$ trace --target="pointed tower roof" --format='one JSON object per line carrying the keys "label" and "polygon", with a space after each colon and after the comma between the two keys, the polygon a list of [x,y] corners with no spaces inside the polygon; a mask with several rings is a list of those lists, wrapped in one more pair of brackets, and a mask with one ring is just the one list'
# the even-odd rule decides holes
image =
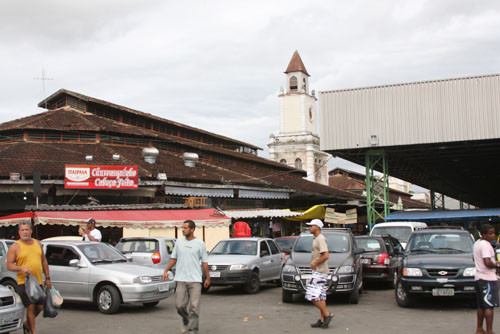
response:
{"label": "pointed tower roof", "polygon": [[296,50],[293,55],[287,68],[285,72],[283,73],[298,72],[302,72],[308,76],[310,76],[307,71],[305,67],[297,50]]}

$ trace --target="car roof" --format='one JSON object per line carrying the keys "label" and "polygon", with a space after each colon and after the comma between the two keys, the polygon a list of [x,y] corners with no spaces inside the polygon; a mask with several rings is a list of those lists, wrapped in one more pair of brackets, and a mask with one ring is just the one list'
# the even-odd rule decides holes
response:
{"label": "car roof", "polygon": [[232,238],[220,240],[221,241],[232,241],[236,240],[247,241],[251,241],[268,240],[272,240],[271,238],[263,237],[247,237],[243,238]]}
{"label": "car roof", "polygon": [[423,222],[401,221],[395,221],[391,222],[388,222],[375,224],[373,228],[382,227],[403,227],[407,226],[420,227],[425,227],[428,225],[427,224]]}
{"label": "car roof", "polygon": [[424,233],[431,234],[439,234],[446,233],[450,234],[454,233],[459,234],[470,234],[470,232],[463,230],[451,228],[441,228],[439,229],[428,229],[416,231],[413,232],[413,234],[426,234]]}
{"label": "car roof", "polygon": [[124,237],[120,239],[120,241],[135,240],[142,240],[140,239],[149,240],[176,240],[176,238],[170,237]]}
{"label": "car roof", "polygon": [[298,236],[285,236],[281,237],[277,237],[274,239],[287,239],[298,238]]}

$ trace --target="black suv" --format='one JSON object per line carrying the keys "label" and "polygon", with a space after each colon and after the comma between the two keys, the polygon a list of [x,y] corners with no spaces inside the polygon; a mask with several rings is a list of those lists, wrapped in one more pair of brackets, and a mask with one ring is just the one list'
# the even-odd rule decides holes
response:
{"label": "black suv", "polygon": [[407,245],[401,268],[399,272],[395,293],[396,300],[399,306],[408,308],[412,305],[415,296],[460,296],[474,298],[476,293],[475,288],[475,266],[473,260],[473,246],[474,242],[469,232],[455,229],[427,229],[413,232]]}
{"label": "black suv", "polygon": [[[329,252],[328,266],[330,272],[328,276],[327,287],[327,294],[337,293],[348,294],[350,303],[357,304],[359,299],[360,290],[362,289],[362,266],[360,262],[360,255],[365,250],[356,248],[353,235],[349,229],[335,229],[323,228],[322,233],[325,237],[328,244]],[[282,269],[281,279],[282,289],[282,299],[284,303],[289,303],[293,302],[293,294],[300,293],[304,294],[307,286],[312,276],[312,271],[310,267],[313,235],[308,232],[305,232],[300,235],[293,248],[290,257]]]}

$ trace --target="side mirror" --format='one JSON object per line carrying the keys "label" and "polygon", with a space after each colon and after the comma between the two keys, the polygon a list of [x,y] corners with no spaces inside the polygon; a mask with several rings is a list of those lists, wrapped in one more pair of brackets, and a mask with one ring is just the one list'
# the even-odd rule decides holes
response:
{"label": "side mirror", "polygon": [[79,259],[72,259],[71,261],[70,259],[69,266],[72,267],[85,268],[88,266],[84,264],[81,264]]}
{"label": "side mirror", "polygon": [[357,255],[365,253],[365,249],[363,248],[356,248],[353,250],[353,254],[356,255]]}
{"label": "side mirror", "polygon": [[127,259],[128,262],[132,262],[132,255],[128,253],[123,256]]}
{"label": "side mirror", "polygon": [[265,250],[262,250],[260,255],[261,257],[268,256],[269,255],[269,251]]}

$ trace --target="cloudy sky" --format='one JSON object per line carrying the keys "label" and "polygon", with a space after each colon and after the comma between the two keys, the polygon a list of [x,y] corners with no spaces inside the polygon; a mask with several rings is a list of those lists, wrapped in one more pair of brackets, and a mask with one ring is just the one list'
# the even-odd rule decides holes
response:
{"label": "cloudy sky", "polygon": [[[311,77],[311,89],[327,90],[495,73],[500,73],[500,2],[496,0],[372,1],[291,1],[233,1],[88,0],[84,1],[45,0],[41,1],[5,0],[0,3],[0,61],[0,122],[43,112],[35,105],[44,98],[42,81],[33,79],[41,76],[42,67],[52,80],[46,82],[47,95],[64,88],[248,142],[266,149],[259,154],[266,157],[269,134],[279,132],[279,108],[277,95],[284,82],[284,71],[294,51],[298,50]],[[330,165],[350,166],[338,160],[331,160]]]}

